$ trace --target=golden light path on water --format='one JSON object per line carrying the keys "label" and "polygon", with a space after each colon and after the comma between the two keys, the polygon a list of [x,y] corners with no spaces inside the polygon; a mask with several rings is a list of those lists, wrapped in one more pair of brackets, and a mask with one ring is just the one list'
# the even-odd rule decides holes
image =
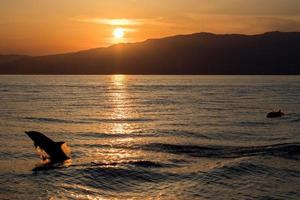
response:
{"label": "golden light path on water", "polygon": [[[112,81],[113,91],[111,95],[111,100],[113,107],[110,118],[115,122],[112,125],[111,129],[109,132],[112,134],[124,134],[128,133],[128,129],[131,129],[130,124],[126,122],[128,119],[133,118],[133,113],[131,109],[130,111],[130,103],[127,96],[127,79],[126,75],[114,75],[111,77]],[[124,149],[114,149],[118,151],[114,153],[114,161],[117,162],[131,156],[130,152]],[[112,139],[111,142],[113,144],[126,143],[130,143],[133,139],[130,137],[126,137],[124,138]]]}
{"label": "golden light path on water", "polygon": [[[126,107],[126,104],[128,104],[126,97],[127,96],[126,89],[127,85],[126,84],[126,76],[124,75],[113,75],[112,77],[112,81],[114,89],[115,92],[113,92],[111,98],[111,102],[113,102],[113,111],[111,114],[111,118],[114,120],[123,120],[129,117],[128,115],[129,115],[128,107]],[[125,126],[124,123],[114,123],[111,132],[114,133],[120,133],[118,134],[124,133]]]}
{"label": "golden light path on water", "polygon": [[[104,118],[111,122],[104,126],[100,126],[94,125],[94,130],[100,134],[103,132],[107,134],[127,134],[131,132],[132,126],[129,120],[136,118],[137,116],[130,106],[131,103],[128,96],[127,85],[128,77],[125,75],[112,75],[109,80],[110,84],[108,91],[108,96],[107,100],[110,105],[107,113],[103,113],[103,116],[100,118]],[[107,164],[107,167],[115,167],[114,163],[121,163],[132,160],[136,158],[141,156],[137,152],[122,148],[92,148],[91,150],[87,150],[88,156],[89,158],[83,162],[92,162],[100,165],[103,164]],[[97,139],[100,141],[94,141],[95,143],[104,144],[108,144],[113,147],[119,144],[128,145],[135,140],[131,137],[108,137],[108,139],[104,138]],[[87,192],[97,193],[99,191],[95,188],[85,186],[78,184],[70,184],[64,183],[62,187],[71,188],[74,190],[81,190]],[[112,198],[100,197],[102,196],[87,195],[79,193],[72,193],[68,194],[73,198],[80,199],[103,200]]]}

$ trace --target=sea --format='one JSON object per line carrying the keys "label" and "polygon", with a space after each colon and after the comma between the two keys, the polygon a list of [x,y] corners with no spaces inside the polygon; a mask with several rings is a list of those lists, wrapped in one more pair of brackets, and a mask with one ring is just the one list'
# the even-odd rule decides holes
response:
{"label": "sea", "polygon": [[[189,76],[127,75],[71,76],[61,75],[57,76],[47,75],[0,75],[0,199],[50,199],[102,199],[187,199],[214,200],[223,199],[296,200],[300,199],[300,76]],[[46,164],[42,162],[30,138],[23,132],[38,131],[55,141],[65,141],[71,150],[71,159],[61,163]],[[286,114],[280,118],[266,118],[266,113],[280,109]]]}

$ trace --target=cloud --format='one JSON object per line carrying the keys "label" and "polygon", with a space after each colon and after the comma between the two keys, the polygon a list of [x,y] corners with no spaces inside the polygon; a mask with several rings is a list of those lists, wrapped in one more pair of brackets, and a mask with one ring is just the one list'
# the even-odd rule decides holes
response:
{"label": "cloud", "polygon": [[94,18],[83,18],[81,19],[77,19],[77,21],[84,22],[94,23],[106,25],[115,26],[135,26],[143,24],[143,20],[139,19],[112,19]]}
{"label": "cloud", "polygon": [[291,16],[281,15],[201,15],[192,13],[188,13],[178,17],[179,27],[177,28],[185,29],[189,29],[197,31],[213,32],[220,33],[238,33],[253,34],[265,32],[278,30],[279,31],[300,31],[300,15]]}

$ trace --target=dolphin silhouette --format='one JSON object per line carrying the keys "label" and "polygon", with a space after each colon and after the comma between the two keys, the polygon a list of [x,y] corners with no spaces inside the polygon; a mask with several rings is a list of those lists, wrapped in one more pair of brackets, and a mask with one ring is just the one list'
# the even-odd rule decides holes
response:
{"label": "dolphin silhouette", "polygon": [[55,142],[43,134],[39,132],[33,131],[26,131],[25,133],[33,140],[35,148],[39,151],[43,160],[49,159],[52,162],[62,162],[70,158],[69,153],[70,155],[69,149],[65,142]]}
{"label": "dolphin silhouette", "polygon": [[274,111],[273,111],[269,113],[268,113],[266,117],[269,118],[276,118],[281,117],[285,114],[280,110],[276,111],[278,112]]}

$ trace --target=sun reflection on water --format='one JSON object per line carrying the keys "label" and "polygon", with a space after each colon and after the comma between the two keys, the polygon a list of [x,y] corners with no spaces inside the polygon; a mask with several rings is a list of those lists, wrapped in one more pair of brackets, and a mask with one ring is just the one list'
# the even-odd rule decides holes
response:
{"label": "sun reflection on water", "polygon": [[[125,134],[130,133],[134,129],[134,125],[135,124],[130,121],[138,117],[136,112],[132,109],[131,105],[132,103],[129,97],[128,90],[128,83],[127,85],[128,77],[125,75],[113,75],[111,79],[112,79],[112,86],[113,91],[111,96],[111,100],[113,108],[112,111],[111,115],[111,119],[115,120],[115,121],[112,126],[110,132],[113,134]],[[132,140],[132,138],[119,138],[118,141],[122,140],[122,142],[128,142]]]}
{"label": "sun reflection on water", "polygon": [[[125,131],[125,123],[121,123],[123,122],[120,120],[123,120],[129,117],[128,115],[129,113],[125,105],[129,103],[127,99],[126,100],[127,95],[126,86],[127,88],[126,81],[126,75],[113,75],[112,78],[113,92],[111,97],[112,97],[111,101],[113,106],[113,110],[111,114],[111,118],[117,121],[113,123],[113,126],[111,131],[112,133],[123,134]],[[118,122],[119,119],[121,122]]]}
{"label": "sun reflection on water", "polygon": [[113,75],[112,78],[112,83],[116,86],[127,86],[125,85],[127,81],[127,77],[128,76],[119,74],[117,75]]}
{"label": "sun reflection on water", "polygon": [[[111,129],[107,131],[111,134],[125,134],[130,133],[132,126],[129,119],[134,118],[134,113],[132,109],[129,105],[131,104],[130,99],[127,97],[129,96],[127,88],[127,81],[128,77],[125,75],[112,75],[111,78],[111,86],[110,90],[111,92],[110,96],[111,112],[109,117],[113,122],[109,128]],[[114,162],[118,162],[133,156],[131,152],[127,150],[118,149],[116,150],[110,150],[105,154],[109,155],[109,159],[106,155],[104,160],[109,160]],[[112,145],[125,144],[129,145],[130,142],[134,139],[130,137],[120,137],[118,138],[113,138],[108,142]]]}

